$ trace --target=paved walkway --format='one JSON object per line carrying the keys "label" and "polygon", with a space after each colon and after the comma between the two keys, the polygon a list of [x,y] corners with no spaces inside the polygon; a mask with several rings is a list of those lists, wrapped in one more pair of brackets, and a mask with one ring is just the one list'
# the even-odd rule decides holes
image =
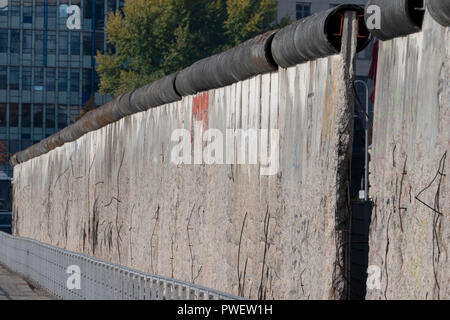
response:
{"label": "paved walkway", "polygon": [[0,264],[0,300],[52,300],[51,296],[42,290],[35,288],[30,287],[30,285],[22,278],[20,276],[9,271]]}

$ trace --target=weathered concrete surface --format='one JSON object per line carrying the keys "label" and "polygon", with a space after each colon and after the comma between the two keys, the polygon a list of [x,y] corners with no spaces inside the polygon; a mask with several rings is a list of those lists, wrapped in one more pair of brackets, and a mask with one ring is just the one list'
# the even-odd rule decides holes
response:
{"label": "weathered concrete surface", "polygon": [[[344,273],[345,269],[344,253],[347,212],[347,196],[353,125],[353,101],[352,86],[356,38],[351,36],[343,47],[343,53],[254,78],[130,116],[34,159],[16,166],[14,170],[14,233],[156,274],[162,275],[253,298],[332,299],[342,298],[345,293]],[[272,176],[260,176],[260,165],[174,165],[170,163],[172,147],[171,133],[180,127],[195,133],[211,127],[223,131],[228,128],[280,129],[280,172]],[[356,23],[350,23],[352,30],[356,30]],[[201,126],[193,120],[203,121]]]}
{"label": "weathered concrete surface", "polygon": [[450,115],[450,30],[437,23],[426,13],[423,32],[380,43],[374,126],[374,139],[371,175],[371,194],[375,202],[370,235],[369,265],[378,266],[381,270],[381,290],[368,290],[367,299],[450,299],[449,241],[450,237],[450,183],[449,179]]}
{"label": "weathered concrete surface", "polygon": [[30,284],[23,280],[20,276],[16,274],[11,272],[1,265],[0,266],[0,300],[48,300],[52,299],[51,296],[42,290],[35,288],[30,287]]}

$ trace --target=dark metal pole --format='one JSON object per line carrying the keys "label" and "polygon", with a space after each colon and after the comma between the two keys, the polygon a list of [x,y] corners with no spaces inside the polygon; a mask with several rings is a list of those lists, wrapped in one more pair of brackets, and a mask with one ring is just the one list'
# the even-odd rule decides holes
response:
{"label": "dark metal pole", "polygon": [[369,183],[368,179],[369,175],[369,155],[368,151],[369,145],[369,95],[369,89],[367,83],[361,80],[355,80],[355,84],[359,83],[363,85],[364,85],[366,92],[366,98],[365,131],[365,168],[364,189],[365,193],[364,196],[364,200],[367,201],[369,200]]}

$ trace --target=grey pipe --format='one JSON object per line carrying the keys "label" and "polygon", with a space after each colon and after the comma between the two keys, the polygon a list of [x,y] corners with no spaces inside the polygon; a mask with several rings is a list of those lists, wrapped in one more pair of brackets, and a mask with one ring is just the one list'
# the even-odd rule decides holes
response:
{"label": "grey pipe", "polygon": [[273,71],[277,69],[277,65],[273,61],[270,51],[270,46],[276,31],[271,31],[264,34],[260,35],[224,52],[201,60],[179,72],[175,82],[176,90],[183,96],[191,95],[203,91],[209,90],[226,86],[236,82],[244,80],[256,75]]}
{"label": "grey pipe", "polygon": [[445,27],[446,27],[450,26],[450,1],[448,0],[428,0],[427,3],[427,9],[433,18],[440,24]]}
{"label": "grey pipe", "polygon": [[[320,12],[296,22],[281,30],[276,34],[272,43],[272,54],[275,61],[278,65],[285,68],[309,61],[339,53],[341,48],[342,26],[343,12],[350,10],[356,11],[357,15],[361,16],[365,13],[360,6],[354,5],[340,5],[325,11]],[[364,21],[360,21],[358,33],[359,33],[357,48],[358,52],[362,50],[370,43],[369,31],[365,28]]]}
{"label": "grey pipe", "polygon": [[[365,21],[371,33],[380,40],[384,41],[399,37],[404,36],[421,31],[424,13],[423,8],[423,0],[369,0],[366,5],[365,14]],[[372,17],[373,13],[369,13],[368,9],[373,6],[379,8],[381,15],[380,28],[371,28],[371,23],[367,20]]]}

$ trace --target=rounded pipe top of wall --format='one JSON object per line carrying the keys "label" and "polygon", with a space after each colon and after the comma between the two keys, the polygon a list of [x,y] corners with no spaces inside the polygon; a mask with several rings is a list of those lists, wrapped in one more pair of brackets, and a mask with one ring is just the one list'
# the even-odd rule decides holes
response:
{"label": "rounded pipe top of wall", "polygon": [[339,6],[298,21],[280,30],[274,30],[258,36],[222,53],[203,59],[178,73],[174,73],[131,92],[125,93],[114,100],[86,114],[75,123],[23,151],[12,156],[10,161],[13,166],[39,156],[68,142],[74,141],[90,131],[96,130],[121,119],[129,115],[155,107],[181,100],[183,96],[195,94],[199,92],[222,87],[244,80],[256,75],[274,71],[280,66],[287,67],[326,56],[338,53],[341,47],[342,31],[345,11],[355,11],[358,21],[358,51],[364,49],[370,41],[370,35],[365,26],[363,18],[364,12],[362,7],[354,5],[339,5]]}
{"label": "rounded pipe top of wall", "polygon": [[224,52],[198,61],[181,71],[176,78],[175,83],[176,90],[183,96],[191,95],[202,91],[209,90],[226,86],[236,82],[244,80],[256,75],[276,70],[277,66],[273,60],[270,50],[270,46],[274,36],[277,31],[275,30],[255,37],[235,47]]}
{"label": "rounded pipe top of wall", "polygon": [[341,48],[342,34],[342,28],[345,11],[355,11],[358,19],[358,39],[357,52],[363,50],[370,42],[370,35],[363,21],[364,9],[356,5],[348,5],[344,4],[312,15],[303,19],[297,21],[281,30],[276,34],[272,43],[271,52],[276,63],[280,66],[285,68],[316,59],[339,53]]}
{"label": "rounded pipe top of wall", "polygon": [[369,0],[366,5],[365,10],[365,20],[367,27],[376,38],[383,41],[392,39],[397,37],[404,36],[421,31],[424,15],[424,0]]}
{"label": "rounded pipe top of wall", "polygon": [[450,26],[450,0],[428,0],[427,3],[427,9],[432,17],[440,24],[445,27],[446,27]]}

